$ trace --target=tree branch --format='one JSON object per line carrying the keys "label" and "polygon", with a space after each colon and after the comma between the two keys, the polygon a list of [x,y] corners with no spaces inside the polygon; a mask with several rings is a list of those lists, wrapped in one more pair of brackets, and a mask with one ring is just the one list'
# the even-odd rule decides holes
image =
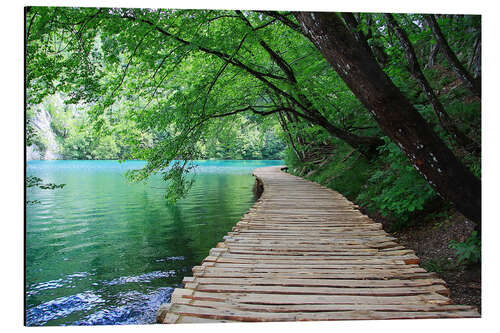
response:
{"label": "tree branch", "polygon": [[[203,116],[205,114],[205,110],[207,101],[211,91],[218,79],[222,74],[227,67],[229,63],[227,60],[225,63],[218,72],[217,74],[211,83],[207,92],[205,100],[203,105],[202,112]],[[241,48],[248,35],[249,34],[245,34],[236,50],[234,52],[231,58],[234,58]]]}
{"label": "tree branch", "polygon": [[262,77],[267,77],[272,79],[283,80],[287,80],[285,78],[268,73],[263,73],[255,70],[247,66],[237,59],[232,59],[231,56],[223,52],[211,49],[198,45],[197,45],[169,32],[150,21],[142,18],[138,18],[133,16],[120,16],[120,18],[128,19],[136,21],[142,22],[151,26],[156,30],[161,33],[173,39],[182,44],[190,46],[194,46],[200,50],[206,53],[211,54],[225,60],[234,65],[241,68],[254,75]]}
{"label": "tree branch", "polygon": [[156,75],[159,71],[163,65],[163,64],[167,58],[179,48],[180,47],[177,47],[173,49],[167,54],[165,56],[162,60],[161,62],[155,71],[151,79],[154,80],[154,79]]}
{"label": "tree branch", "polygon": [[144,35],[141,39],[137,44],[131,56],[130,57],[125,69],[124,70],[121,80],[119,84],[113,91],[111,94],[113,96],[118,89],[120,88],[123,83],[127,73],[132,60],[135,55],[136,54],[139,47],[145,39],[148,34],[154,30],[152,29],[147,32]]}
{"label": "tree branch", "polygon": [[[297,82],[292,69],[284,60],[284,59],[275,52],[271,48],[264,40],[259,38],[259,44],[264,48],[271,58],[285,74],[290,82],[296,84]],[[254,31],[252,24],[250,22],[243,14],[240,10],[236,10],[236,12],[244,23]]]}
{"label": "tree branch", "polygon": [[277,19],[273,19],[269,21],[270,22],[265,23],[262,25],[254,28],[253,30],[256,31],[264,28],[277,21],[275,20]]}
{"label": "tree branch", "polygon": [[481,85],[479,80],[475,80],[469,72],[464,67],[450,47],[435,18],[433,14],[429,15],[424,15],[424,18],[431,30],[441,50],[451,66],[453,70],[456,74],[469,88],[474,94],[480,97],[481,95]]}
{"label": "tree branch", "polygon": [[[32,16],[28,27],[26,37],[26,41],[27,41],[30,35],[32,25],[34,21],[34,19],[37,15],[38,13],[35,12]],[[28,11],[28,9],[26,13],[30,12]]]}
{"label": "tree branch", "polygon": [[295,31],[301,34],[302,34],[302,32],[300,26],[296,23],[292,21],[282,14],[278,12],[274,11],[259,11],[257,12],[263,13],[278,20]]}

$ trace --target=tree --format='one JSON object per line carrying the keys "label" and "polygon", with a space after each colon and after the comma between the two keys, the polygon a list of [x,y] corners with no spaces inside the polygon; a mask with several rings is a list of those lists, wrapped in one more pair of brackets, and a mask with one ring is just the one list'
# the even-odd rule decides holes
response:
{"label": "tree", "polygon": [[385,15],[388,25],[396,34],[404,50],[410,71],[431,104],[442,128],[453,136],[454,139],[461,145],[469,149],[470,150],[478,152],[480,148],[476,143],[459,130],[455,123],[448,114],[442,104],[437,97],[422,71],[419,64],[414,48],[404,30],[399,25],[393,15],[386,13]]}
{"label": "tree", "polygon": [[432,32],[435,38],[440,49],[443,53],[452,68],[456,74],[469,88],[475,94],[480,97],[481,95],[481,86],[480,79],[474,79],[470,73],[466,70],[450,47],[439,26],[434,16],[435,15],[423,15]]}
{"label": "tree", "polygon": [[454,203],[458,210],[481,226],[481,183],[453,154],[385,73],[380,68],[373,56],[351,35],[336,13],[299,12],[295,14],[304,32],[356,96],[371,113],[381,128],[405,153],[413,165],[435,190],[446,199]]}

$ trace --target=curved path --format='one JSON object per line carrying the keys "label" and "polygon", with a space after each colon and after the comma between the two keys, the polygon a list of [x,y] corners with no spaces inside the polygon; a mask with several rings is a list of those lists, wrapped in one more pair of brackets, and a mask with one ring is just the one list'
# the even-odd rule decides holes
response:
{"label": "curved path", "polygon": [[254,174],[264,186],[264,194],[214,249],[201,265],[193,268],[193,277],[184,278],[184,289],[175,289],[169,304],[165,304],[159,309],[157,320],[162,323],[223,322],[238,321],[277,321],[434,318],[480,317],[478,311],[470,306],[453,305],[444,281],[420,267],[414,252],[401,246],[376,223],[360,212],[357,207],[338,193],[318,184],[282,172],[280,166],[255,169]]}

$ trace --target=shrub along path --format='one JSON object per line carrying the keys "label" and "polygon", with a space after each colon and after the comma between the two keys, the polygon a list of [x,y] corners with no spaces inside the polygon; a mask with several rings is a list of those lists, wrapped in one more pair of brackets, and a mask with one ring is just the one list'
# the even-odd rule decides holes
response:
{"label": "shrub along path", "polygon": [[358,211],[357,207],[336,192],[323,186],[283,172],[279,166],[255,169],[254,174],[264,187],[264,194],[224,238],[224,242],[218,243],[201,265],[193,268],[193,277],[184,278],[184,289],[175,289],[170,303],[162,305],[158,313],[158,323],[224,322],[237,321],[277,321],[440,318],[480,317],[475,307],[452,304],[444,281],[420,267],[414,252],[403,247],[384,231],[381,226]]}

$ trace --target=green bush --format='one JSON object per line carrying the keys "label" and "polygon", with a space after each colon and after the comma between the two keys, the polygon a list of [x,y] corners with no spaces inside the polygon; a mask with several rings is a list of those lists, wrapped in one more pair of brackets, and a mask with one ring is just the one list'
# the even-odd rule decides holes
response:
{"label": "green bush", "polygon": [[333,162],[326,166],[325,172],[318,174],[314,180],[322,183],[341,193],[350,200],[355,200],[355,199],[363,189],[363,187],[373,171],[373,166],[357,152],[352,153],[351,156],[342,162],[342,161],[349,152],[350,151],[338,151],[333,158]]}
{"label": "green bush", "polygon": [[455,267],[452,262],[445,258],[441,258],[439,259],[429,259],[422,262],[421,265],[423,268],[430,272],[434,272],[439,274],[443,272],[451,269]]}
{"label": "green bush", "polygon": [[478,235],[478,234],[475,230],[470,237],[464,242],[459,242],[455,240],[450,241],[449,247],[455,249],[458,256],[457,260],[458,264],[472,265],[481,262],[481,240]]}
{"label": "green bush", "polygon": [[407,158],[394,143],[390,142],[388,138],[385,138],[386,144],[380,148],[381,155],[380,159],[382,166],[380,169],[372,173],[367,182],[363,191],[358,195],[357,200],[363,206],[372,211],[380,211],[383,216],[393,220],[392,228],[396,230],[406,226],[411,217],[415,215],[415,213],[424,209],[426,205],[436,198],[436,193],[418,173],[410,163]]}

